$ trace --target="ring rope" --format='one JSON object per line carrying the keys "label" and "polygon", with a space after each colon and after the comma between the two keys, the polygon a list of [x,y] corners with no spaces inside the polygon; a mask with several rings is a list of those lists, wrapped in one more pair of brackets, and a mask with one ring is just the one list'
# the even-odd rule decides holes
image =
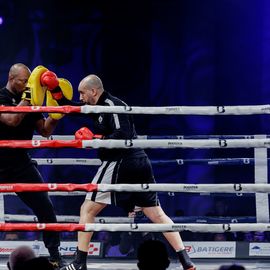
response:
{"label": "ring rope", "polygon": [[0,106],[0,112],[43,112],[62,113],[66,114],[73,113],[80,113],[84,114],[95,113],[101,113],[134,114],[147,114],[170,115],[242,115],[265,114],[270,114],[270,105],[256,105],[234,106],[178,106],[156,107],[117,106],[101,106],[97,105],[93,106],[92,105],[76,106],[16,106],[18,107],[10,106]]}
{"label": "ring rope", "polygon": [[[241,191],[234,193],[217,193],[203,192],[199,192],[198,195],[205,196],[210,196],[226,197],[236,197],[234,196],[241,197],[254,197],[255,194],[253,193],[241,193]],[[47,193],[51,196],[64,196],[62,197],[71,196],[85,196],[85,191],[78,191],[66,192],[56,191],[54,192],[49,192]],[[165,193],[161,193],[160,196],[165,195],[167,195],[171,197],[175,196],[175,192],[171,192],[169,191]],[[17,195],[11,192],[0,193],[0,197],[1,195],[1,194],[5,196],[15,196]],[[186,193],[186,196],[192,195],[191,191],[190,193]]]}
{"label": "ring rope", "polygon": [[212,224],[194,224],[190,223],[160,224],[146,223],[140,224],[136,223],[126,224],[101,224],[97,223],[75,224],[53,223],[0,223],[0,231],[93,231],[109,231],[114,232],[118,231],[139,232],[178,232],[182,231],[203,232],[207,232],[211,233],[218,232],[235,232],[242,231],[240,232],[257,231],[270,231],[270,223],[257,223],[253,224],[247,223],[234,223]]}
{"label": "ring rope", "polygon": [[[137,139],[151,140],[152,139],[254,139],[256,135],[137,135]],[[44,137],[40,135],[34,135],[33,138],[35,140],[63,140],[74,140],[76,136],[72,135],[52,135],[48,137]],[[266,138],[270,138],[270,135],[266,135],[265,134]]]}
{"label": "ring rope", "polygon": [[[96,217],[94,222],[97,223],[134,223],[135,219],[134,218],[126,217],[105,217],[99,216],[101,217]],[[6,214],[4,215],[4,219],[5,221],[22,222],[38,222],[38,218],[36,216],[32,215],[24,215],[10,214]],[[78,223],[80,218],[79,216],[65,215],[58,216],[57,214],[57,221],[59,222]],[[230,221],[230,219],[227,220]]]}
{"label": "ring rope", "polygon": [[[248,216],[244,217],[216,217],[194,216],[187,217],[170,217],[176,223],[190,223],[188,222],[197,223],[236,223],[256,223],[256,217],[252,217]],[[94,222],[103,224],[106,223],[134,223],[138,221],[149,221],[149,219],[142,217],[128,218],[130,217],[104,217],[96,217]],[[37,216],[31,215],[4,214],[4,220],[10,222],[10,221],[15,222],[38,222]],[[79,216],[66,215],[57,216],[57,221],[61,223],[61,222],[68,223],[78,223],[80,218]]]}
{"label": "ring rope", "polygon": [[[53,192],[49,192],[47,193],[51,196],[64,196],[62,197],[69,196],[85,196],[85,191],[74,191],[70,192],[60,191],[57,191]],[[8,196],[15,196],[17,195],[11,192],[4,192],[3,195]]]}
{"label": "ring rope", "polygon": [[[146,139],[150,140],[155,139],[254,139],[255,137],[255,135],[139,135],[138,134],[137,139]],[[265,136],[268,138],[270,138],[269,134]]]}
{"label": "ring rope", "polygon": [[29,192],[52,191],[66,191],[70,192],[75,191],[82,191],[91,192],[95,191],[100,192],[153,192],[172,192],[195,193],[263,193],[270,193],[270,184],[244,184],[240,183],[234,184],[172,184],[168,183],[164,184],[90,184],[62,184],[54,183],[30,184],[26,183],[22,184],[14,183],[16,184],[11,183],[9,184],[0,184],[0,192],[4,193],[7,192]]}
{"label": "ring rope", "polygon": [[[222,159],[184,159],[162,160],[150,160],[151,163],[155,165],[162,165],[173,164],[178,165],[193,164],[197,164],[220,165],[254,165],[255,159],[253,158],[224,158]],[[87,159],[79,158],[75,159],[71,158],[32,158],[40,165],[81,165],[94,166],[98,166],[102,164],[102,161],[99,159]],[[268,157],[267,161],[270,162],[270,160]]]}
{"label": "ring rope", "polygon": [[98,139],[92,140],[0,140],[0,148],[95,148],[93,149],[102,148],[151,148],[193,148],[270,148],[270,139],[265,138],[265,139],[208,139],[194,140],[190,139],[182,140],[137,140],[139,139],[131,140],[102,140]]}

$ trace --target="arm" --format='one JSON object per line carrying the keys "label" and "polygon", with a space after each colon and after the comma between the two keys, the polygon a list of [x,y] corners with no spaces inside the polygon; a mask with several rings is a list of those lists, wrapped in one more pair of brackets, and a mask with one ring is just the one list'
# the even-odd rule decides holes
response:
{"label": "arm", "polygon": [[[1,113],[0,116],[0,121],[5,124],[9,126],[15,127],[19,125],[27,113]],[[26,100],[21,100],[19,104],[16,106],[29,106],[29,102]]]}
{"label": "arm", "polygon": [[44,137],[49,137],[53,132],[57,125],[58,122],[59,121],[54,119],[49,116],[49,117],[45,119],[41,119],[37,121],[36,125],[36,129],[39,134]]}
{"label": "arm", "polygon": [[86,104],[82,102],[78,102],[71,100],[68,99],[63,96],[59,101],[58,99],[58,104],[61,106],[69,105],[72,106],[82,106]]}
{"label": "arm", "polygon": [[[42,74],[40,79],[41,83],[45,88],[46,86],[47,92],[46,105],[49,106],[67,106],[65,105],[74,106],[80,106],[84,105],[83,103],[79,102],[75,102],[71,100],[73,95],[73,89],[71,83],[67,80],[63,78],[58,79],[55,73],[54,73],[50,71],[47,71]],[[57,113],[49,113],[52,119],[53,118],[57,120],[61,119],[64,115],[65,114]]]}

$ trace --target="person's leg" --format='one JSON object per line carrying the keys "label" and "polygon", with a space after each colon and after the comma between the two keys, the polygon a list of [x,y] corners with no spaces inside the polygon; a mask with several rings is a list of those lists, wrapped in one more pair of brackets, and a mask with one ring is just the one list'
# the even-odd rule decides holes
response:
{"label": "person's leg", "polygon": [[[93,192],[88,192],[85,200],[81,207],[80,212],[80,224],[89,223],[94,223],[94,219],[103,208],[108,204],[112,204],[112,196],[111,192]],[[113,184],[115,176],[118,169],[118,162],[114,162],[104,161],[98,170],[96,174],[91,183],[94,184]],[[88,246],[90,241],[93,234],[92,232],[78,232],[78,249],[82,251],[88,251]]]}
{"label": "person's leg", "polygon": [[[93,192],[88,192],[85,200],[81,207],[80,214],[80,224],[90,223],[94,223],[95,218],[102,209],[106,207],[106,205],[112,203],[112,192],[99,192],[95,191]],[[87,268],[86,264],[87,260],[88,250],[89,244],[93,234],[93,232],[78,232],[78,245],[75,259],[72,263],[65,267],[60,270],[86,270]],[[113,183],[113,179],[117,176],[118,162],[104,161],[98,170],[96,174],[91,183],[94,184],[109,184]]]}
{"label": "person's leg", "polygon": [[[73,262],[65,267],[61,268],[61,270],[87,270],[87,258],[89,246],[93,233],[94,232],[78,232],[78,245],[76,253],[76,256]],[[106,207],[106,204],[94,202],[95,201],[88,200],[86,199],[82,205],[81,207],[80,214],[80,224],[90,223],[94,223],[95,218],[98,213],[105,207]]]}
{"label": "person's leg", "polygon": [[[194,270],[196,269],[192,262],[191,261],[185,249],[183,242],[179,233],[177,232],[164,232],[163,234],[169,243],[174,249],[177,253],[179,260],[185,270]],[[153,223],[168,224],[173,224],[173,221],[168,217],[160,206],[155,206],[151,207],[144,207],[142,208],[144,213]]]}
{"label": "person's leg", "polygon": [[[17,193],[18,197],[32,210],[37,217],[40,223],[56,223],[57,221],[53,205],[49,197],[47,192],[21,192]],[[49,252],[50,256],[50,260],[57,266],[62,266],[65,264],[62,260],[58,249],[60,245],[60,236],[58,232],[43,231],[43,240],[45,245]],[[35,162],[30,162],[22,167],[18,166],[16,173],[16,182],[27,183],[42,183],[44,182],[41,175],[38,170]]]}
{"label": "person's leg", "polygon": [[[101,210],[105,207],[106,207],[106,204],[99,203],[88,200],[85,200],[81,207],[80,214],[80,224],[90,223],[94,223],[95,218]],[[88,252],[89,244],[93,234],[93,232],[78,232],[78,249],[85,252]]]}
{"label": "person's leg", "polygon": [[[143,210],[144,214],[154,223],[169,224],[173,224],[173,221],[168,217],[160,206],[155,206],[151,207],[144,207]],[[163,233],[165,237],[170,244],[176,251],[181,250],[183,250],[185,248],[179,233],[177,232],[167,232]]]}
{"label": "person's leg", "polygon": [[[55,214],[52,203],[46,192],[24,192],[20,193],[17,194],[20,198],[28,207],[32,209],[34,213],[37,217],[39,222],[42,223],[57,223],[56,217]],[[58,232],[54,232],[44,231],[43,233],[43,237],[44,243],[46,247],[49,251],[55,248],[57,251],[60,244],[60,239],[59,234]]]}

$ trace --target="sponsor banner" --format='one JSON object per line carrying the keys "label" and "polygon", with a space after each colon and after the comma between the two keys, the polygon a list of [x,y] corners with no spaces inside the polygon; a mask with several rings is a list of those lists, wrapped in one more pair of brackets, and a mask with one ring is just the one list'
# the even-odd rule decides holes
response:
{"label": "sponsor banner", "polygon": [[185,247],[188,253],[191,258],[235,258],[236,256],[236,242],[225,242],[221,241],[213,242],[205,242],[201,241],[203,242],[185,242]]}
{"label": "sponsor banner", "polygon": [[[0,256],[3,255],[8,255],[16,248],[20,246],[25,245],[32,247],[37,255],[45,256],[49,256],[48,251],[45,247],[43,242],[41,241],[1,241],[0,244]],[[61,246],[59,248],[60,253],[65,256],[68,256],[73,255],[77,248],[77,242],[73,242],[69,241],[71,242],[61,242]],[[102,257],[102,246],[100,242],[91,242],[89,246],[88,256]]]}
{"label": "sponsor banner", "polygon": [[[60,253],[63,255],[74,255],[74,251],[75,253],[77,249],[77,242],[63,242],[59,248]],[[101,243],[99,242],[91,242],[89,245],[88,256],[93,256],[98,257],[102,255],[101,248]]]}
{"label": "sponsor banner", "polygon": [[270,256],[270,244],[268,243],[250,243],[249,246],[249,256]]}

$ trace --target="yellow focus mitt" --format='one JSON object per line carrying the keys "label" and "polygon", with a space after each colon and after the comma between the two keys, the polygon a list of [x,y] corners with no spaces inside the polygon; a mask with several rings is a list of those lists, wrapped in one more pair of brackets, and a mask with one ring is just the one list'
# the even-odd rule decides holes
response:
{"label": "yellow focus mitt", "polygon": [[42,87],[40,82],[40,78],[43,73],[48,70],[48,69],[43,66],[39,65],[32,71],[27,84],[26,89],[27,87],[30,92],[30,97],[31,95],[29,102],[30,100],[31,105],[36,106],[42,106],[44,101],[46,89]]}
{"label": "yellow focus mitt", "polygon": [[[61,89],[65,98],[69,100],[71,100],[73,96],[73,88],[71,83],[67,80],[63,78],[59,78],[59,86]],[[51,92],[48,90],[46,93],[46,105],[49,106],[59,106],[58,101],[54,99],[53,98]],[[57,113],[49,113],[50,117],[56,120],[57,120],[61,119],[64,115],[65,114]]]}

